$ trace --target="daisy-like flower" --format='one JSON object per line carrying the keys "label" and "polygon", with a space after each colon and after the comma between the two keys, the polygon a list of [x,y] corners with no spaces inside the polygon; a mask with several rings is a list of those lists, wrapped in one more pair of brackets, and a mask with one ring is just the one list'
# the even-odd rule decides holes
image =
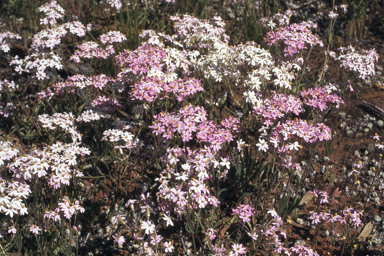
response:
{"label": "daisy-like flower", "polygon": [[41,231],[41,228],[36,225],[32,225],[30,228],[30,232],[34,233],[35,234],[39,234],[39,231]]}
{"label": "daisy-like flower", "polygon": [[295,143],[289,144],[289,149],[292,150],[296,150],[297,151],[300,147],[300,146],[297,141],[293,142]]}
{"label": "daisy-like flower", "polygon": [[169,226],[169,225],[174,226],[173,222],[172,221],[170,216],[164,215],[163,220],[167,221],[166,222],[166,225]]}
{"label": "daisy-like flower", "polygon": [[218,232],[213,229],[212,228],[208,228],[206,231],[206,233],[211,241],[215,239],[216,235],[215,236],[215,232]]}
{"label": "daisy-like flower", "polygon": [[256,232],[249,233],[251,232],[247,232],[247,233],[252,239],[256,241],[259,235],[258,236]]}
{"label": "daisy-like flower", "polygon": [[241,138],[240,141],[237,141],[237,148],[240,153],[243,149],[242,147],[245,145],[245,142],[243,141],[242,140]]}
{"label": "daisy-like flower", "polygon": [[151,221],[143,221],[141,227],[141,229],[144,229],[146,234],[153,234],[155,230],[155,226],[152,222],[151,224]]}
{"label": "daisy-like flower", "polygon": [[125,243],[125,238],[123,236],[119,236],[116,234],[113,236],[111,236],[115,239],[113,240],[120,245],[123,245],[124,241]]}
{"label": "daisy-like flower", "polygon": [[165,251],[166,253],[169,252],[169,253],[173,252],[174,248],[171,243],[172,242],[164,242]]}
{"label": "daisy-like flower", "polygon": [[262,139],[259,139],[259,143],[256,144],[256,145],[259,149],[261,151],[267,152],[265,151],[267,151],[269,147],[266,141]]}
{"label": "daisy-like flower", "polygon": [[16,229],[14,226],[10,226],[8,229],[8,233],[11,233],[16,234],[17,230]]}
{"label": "daisy-like flower", "polygon": [[375,136],[371,136],[372,138],[378,141],[380,141],[381,136],[380,136],[376,133],[375,132]]}
{"label": "daisy-like flower", "polygon": [[232,250],[230,254],[231,255],[236,256],[244,254],[246,254],[246,248],[242,246],[244,245],[239,244],[235,244],[233,245],[232,246]]}
{"label": "daisy-like flower", "polygon": [[332,19],[336,18],[339,14],[335,13],[332,11],[329,12],[329,17]]}

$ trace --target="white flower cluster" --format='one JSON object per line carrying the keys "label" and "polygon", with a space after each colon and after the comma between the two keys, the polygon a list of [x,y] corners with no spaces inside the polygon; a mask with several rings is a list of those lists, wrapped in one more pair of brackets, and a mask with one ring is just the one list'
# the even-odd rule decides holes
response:
{"label": "white flower cluster", "polygon": [[43,128],[48,128],[46,129],[54,130],[58,127],[62,128],[65,131],[71,134],[73,142],[80,141],[81,141],[81,137],[80,133],[76,131],[76,127],[74,125],[74,121],[75,119],[72,113],[56,113],[51,116],[47,114],[39,115],[38,117],[39,121],[42,125]]}
{"label": "white flower cluster", "polygon": [[26,156],[18,157],[11,163],[7,166],[12,174],[13,173],[12,177],[18,180],[23,180],[30,181],[33,179],[42,178],[48,180],[48,185],[56,189],[60,187],[61,184],[70,185],[70,180],[74,175],[80,178],[84,174],[79,170],[73,168],[78,164],[77,159],[77,154],[82,156],[91,154],[87,148],[78,146],[81,143],[76,143],[64,144],[58,141],[57,143],[43,149],[43,151],[39,150],[35,150],[31,152]]}
{"label": "white flower cluster", "polygon": [[131,150],[136,149],[141,146],[141,142],[136,138],[135,139],[133,134],[125,130],[129,129],[129,125],[122,130],[116,129],[111,129],[104,131],[102,140],[104,140],[112,142],[117,142],[122,141],[124,145],[118,145],[113,148],[118,149],[120,150],[123,149],[129,149]]}
{"label": "white flower cluster", "polygon": [[272,60],[272,56],[269,51],[264,49],[252,42],[249,42],[245,44],[241,44],[237,46],[237,57],[243,66],[251,67],[253,69],[247,73],[247,77],[243,84],[246,87],[250,88],[255,91],[259,91],[261,88],[260,86],[271,79],[271,71],[274,67],[274,61]]}
{"label": "white flower cluster", "polygon": [[[117,8],[115,9],[120,10],[122,8],[122,4],[120,0],[106,0],[105,2],[111,6],[113,8]],[[129,5],[129,1],[128,0],[127,5]]]}
{"label": "white flower cluster", "polygon": [[55,68],[59,70],[63,68],[63,66],[61,63],[61,58],[53,52],[47,53],[49,54],[43,53],[36,53],[29,55],[24,59],[21,59],[16,55],[13,60],[10,61],[10,65],[15,67],[15,71],[21,74],[24,72],[30,73],[31,71],[35,71],[37,74],[31,77],[36,78],[39,80],[48,79],[49,77],[45,70],[48,68]]}
{"label": "white flower cluster", "polygon": [[50,24],[51,25],[56,25],[58,19],[62,19],[65,11],[56,1],[52,1],[52,2],[46,4],[38,8],[38,11],[41,12],[45,13],[46,17],[42,19],[40,19],[40,24],[46,25]]}
{"label": "white flower cluster", "polygon": [[10,32],[6,32],[4,33],[0,33],[0,49],[6,53],[10,50],[10,46],[9,43],[5,42],[6,37],[7,38],[14,39],[23,39],[18,35]]}
{"label": "white flower cluster", "polygon": [[15,89],[16,85],[14,81],[9,81],[6,79],[2,81],[0,79],[0,91],[13,90]]}
{"label": "white flower cluster", "polygon": [[117,42],[120,43],[128,39],[119,31],[109,31],[108,33],[104,34],[102,34],[99,38],[100,41],[103,45],[108,44],[112,44]]}
{"label": "white flower cluster", "polygon": [[37,52],[45,48],[49,48],[52,50],[53,48],[61,43],[61,39],[68,33],[67,29],[72,34],[82,37],[86,35],[86,29],[84,25],[80,22],[76,21],[65,23],[56,27],[42,30],[33,36],[31,49]]}
{"label": "white flower cluster", "polygon": [[10,160],[18,154],[19,150],[16,149],[12,147],[12,143],[10,142],[6,142],[0,141],[0,168],[3,164],[4,166],[4,161],[8,161]]}
{"label": "white flower cluster", "polygon": [[[339,57],[335,57],[335,54],[330,53],[330,56],[334,57],[335,59],[340,61],[341,63],[340,67],[343,67],[348,70],[358,72],[359,74],[359,78],[364,79],[368,76],[375,76],[375,64],[378,60],[378,55],[374,48],[368,51],[362,50],[363,54],[359,54],[352,46],[347,47],[349,48],[344,47],[340,47],[341,54]],[[346,55],[343,51],[347,51]]]}
{"label": "white flower cluster", "polygon": [[110,114],[106,114],[100,111],[96,110],[94,110],[90,109],[83,112],[76,120],[76,122],[88,122],[100,120],[102,118],[110,118],[111,116]]}
{"label": "white flower cluster", "polygon": [[0,115],[5,116],[3,117],[8,117],[12,110],[17,108],[16,107],[12,102],[7,103],[4,107],[4,103],[2,102],[0,102]]}
{"label": "white flower cluster", "polygon": [[3,212],[8,215],[12,218],[15,215],[21,215],[28,214],[28,210],[22,202],[22,198],[26,198],[31,192],[29,185],[24,182],[26,181],[18,181],[14,180],[8,181],[5,180],[0,177],[0,213]]}
{"label": "white flower cluster", "polygon": [[[31,192],[28,184],[23,181],[16,180],[12,179],[11,181],[4,180],[1,176],[0,178],[0,212],[3,212],[11,217],[15,214],[23,215],[27,213],[27,210],[24,204],[22,203],[21,198],[26,198]],[[16,157],[19,151],[13,147],[12,142],[6,142],[0,141],[0,166],[4,166],[5,161],[9,161],[13,158]]]}

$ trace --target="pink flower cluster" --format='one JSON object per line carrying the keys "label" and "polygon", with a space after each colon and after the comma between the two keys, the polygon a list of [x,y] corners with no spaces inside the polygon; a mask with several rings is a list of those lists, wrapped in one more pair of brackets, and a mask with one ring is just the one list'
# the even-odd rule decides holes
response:
{"label": "pink flower cluster", "polygon": [[327,192],[314,189],[316,190],[310,192],[316,197],[316,198],[321,197],[320,200],[320,204],[330,203],[329,202],[329,196]]}
{"label": "pink flower cluster", "polygon": [[252,219],[251,218],[255,213],[255,212],[254,208],[249,205],[245,205],[243,204],[239,206],[235,209],[232,209],[233,212],[232,215],[236,215],[235,214],[239,215],[239,218],[242,219],[243,222],[248,222]]}
{"label": "pink flower cluster", "polygon": [[286,56],[292,56],[304,49],[307,49],[306,43],[310,45],[311,47],[317,44],[323,47],[323,43],[320,39],[318,35],[312,34],[310,28],[317,28],[316,24],[312,22],[303,22],[299,24],[295,23],[285,27],[277,28],[276,31],[271,31],[266,34],[264,41],[270,46],[276,44],[280,41],[283,41],[285,45],[284,51]]}
{"label": "pink flower cluster", "polygon": [[335,222],[339,222],[341,224],[348,225],[352,225],[358,228],[361,224],[362,226],[362,221],[363,213],[358,210],[352,208],[348,208],[343,211],[343,216],[337,215],[339,214],[332,215],[328,213],[322,212],[318,213],[314,212],[309,213],[311,214],[310,219],[312,220],[312,224],[317,224],[321,222],[321,220],[333,223]]}
{"label": "pink flower cluster", "polygon": [[339,104],[344,104],[344,102],[341,97],[337,96],[337,94],[331,94],[329,93],[333,90],[328,89],[330,88],[329,86],[325,89],[320,87],[310,88],[308,90],[301,92],[301,96],[305,99],[305,103],[310,106],[314,108],[318,108],[322,111],[323,111],[328,108],[327,107],[327,103],[329,102],[336,103],[336,108],[339,108]]}
{"label": "pink flower cluster", "polygon": [[238,120],[234,118],[230,118],[232,125],[229,124],[228,121],[223,122],[227,127],[221,124],[217,125],[212,121],[208,121],[206,117],[207,115],[205,109],[202,107],[197,107],[192,105],[188,105],[180,109],[178,114],[170,113],[170,114],[161,112],[160,114],[154,116],[155,123],[150,127],[156,135],[161,135],[169,140],[175,135],[175,131],[179,133],[183,142],[189,141],[193,139],[192,134],[196,133],[197,142],[207,142],[214,151],[218,151],[223,143],[233,141],[233,136],[232,132],[240,132],[240,124]]}
{"label": "pink flower cluster", "polygon": [[6,38],[13,39],[23,39],[18,35],[10,32],[6,32],[4,33],[0,33],[0,49],[6,53],[9,52],[10,48],[10,44],[5,41]]}
{"label": "pink flower cluster", "polygon": [[130,93],[132,100],[144,100],[151,102],[159,96],[162,91],[164,92],[162,99],[164,99],[167,93],[172,93],[176,95],[179,102],[183,101],[187,96],[192,95],[199,91],[203,91],[204,90],[201,85],[201,81],[197,79],[193,79],[189,78],[179,79],[175,81],[171,81],[167,83],[158,78],[151,77],[147,77],[135,83]]}
{"label": "pink flower cluster", "polygon": [[107,45],[105,50],[101,48],[100,47],[96,42],[90,41],[91,42],[86,42],[78,46],[79,50],[76,50],[73,56],[71,56],[70,60],[76,63],[80,63],[80,58],[86,58],[90,59],[95,58],[100,58],[107,59],[110,55],[115,53],[115,51],[112,45]]}
{"label": "pink flower cluster", "polygon": [[155,70],[162,71],[163,64],[161,63],[163,58],[167,56],[166,52],[160,47],[153,47],[147,43],[143,43],[143,44],[133,51],[123,50],[125,51],[115,57],[116,65],[120,65],[124,68],[123,72],[119,74],[122,78],[125,74],[132,73],[135,75],[141,75],[145,74],[150,70],[154,69]]}
{"label": "pink flower cluster", "polygon": [[[307,142],[312,143],[317,141],[330,140],[331,138],[331,129],[323,123],[317,123],[313,124],[305,120],[299,119],[294,120],[287,120],[283,123],[279,123],[274,127],[270,141],[274,146],[275,148],[278,147],[278,143],[280,142],[280,135],[285,141],[295,135],[303,139]],[[288,150],[288,144],[286,149],[282,148],[282,152]]]}
{"label": "pink flower cluster", "polygon": [[69,199],[65,199],[65,198],[61,200],[64,202],[59,203],[59,208],[58,208],[54,211],[58,212],[60,211],[64,213],[64,216],[68,219],[70,219],[73,215],[77,213],[77,211],[81,211],[79,212],[84,214],[85,210],[84,208],[80,206],[80,202],[77,200],[73,203],[71,203]]}
{"label": "pink flower cluster", "polygon": [[278,94],[273,92],[270,99],[265,99],[263,103],[259,107],[255,106],[253,110],[254,114],[262,116],[265,119],[264,124],[267,127],[273,125],[273,121],[279,118],[284,117],[287,113],[292,112],[297,115],[304,111],[301,100],[297,98],[292,95]]}
{"label": "pink flower cluster", "polygon": [[312,249],[305,246],[301,244],[297,244],[290,248],[289,247],[289,252],[285,252],[288,253],[294,253],[300,256],[305,256],[303,255],[310,256],[319,256],[319,254],[317,254],[317,252]]}
{"label": "pink flower cluster", "polygon": [[99,96],[98,98],[93,100],[91,104],[92,107],[97,110],[109,112],[113,112],[117,110],[121,105],[120,104],[115,98],[108,98],[104,96]]}

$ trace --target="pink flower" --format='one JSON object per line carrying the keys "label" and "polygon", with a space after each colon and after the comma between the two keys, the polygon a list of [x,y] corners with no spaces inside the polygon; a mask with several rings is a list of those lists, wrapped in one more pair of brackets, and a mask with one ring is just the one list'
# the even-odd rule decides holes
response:
{"label": "pink flower", "polygon": [[125,238],[123,236],[119,236],[116,234],[113,236],[111,236],[115,239],[113,240],[120,245],[123,245],[125,242]]}
{"label": "pink flower", "polygon": [[41,231],[41,228],[36,225],[32,225],[29,230],[31,230],[29,231],[35,234],[39,234],[39,231]]}
{"label": "pink flower", "polygon": [[242,219],[244,223],[245,222],[249,222],[251,219],[251,218],[255,213],[254,208],[249,205],[244,205],[244,204],[239,206],[235,209],[232,209],[233,212],[232,215],[238,214],[240,219]]}
{"label": "pink flower", "polygon": [[241,255],[242,254],[246,254],[246,248],[242,246],[244,245],[238,244],[234,244],[233,246],[232,244],[232,249],[231,254],[235,256]]}
{"label": "pink flower", "polygon": [[8,233],[13,233],[14,235],[17,231],[15,227],[13,226],[12,226],[8,228]]}
{"label": "pink flower", "polygon": [[213,241],[215,238],[217,236],[213,233],[218,232],[211,228],[208,228],[206,231],[206,233],[211,241]]}

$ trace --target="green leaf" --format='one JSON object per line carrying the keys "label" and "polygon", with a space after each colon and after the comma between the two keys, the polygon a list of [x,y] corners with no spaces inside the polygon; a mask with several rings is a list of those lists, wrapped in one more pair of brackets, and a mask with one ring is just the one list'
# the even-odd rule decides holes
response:
{"label": "green leaf", "polygon": [[185,227],[187,232],[193,234],[195,234],[194,230],[192,228],[189,224],[190,223],[186,223],[186,227]]}
{"label": "green leaf", "polygon": [[28,131],[26,135],[22,137],[24,137],[24,139],[31,139],[35,137],[36,135],[36,133],[35,133]]}
{"label": "green leaf", "polygon": [[287,206],[289,199],[290,195],[289,191],[284,198],[283,196],[283,198],[280,202],[278,212],[279,216],[281,216]]}
{"label": "green leaf", "polygon": [[219,198],[221,194],[221,193],[226,191],[229,189],[227,188],[224,188],[220,189],[217,195],[218,195]]}
{"label": "green leaf", "polygon": [[85,103],[83,104],[78,108],[77,113],[79,116],[85,106],[87,104]]}
{"label": "green leaf", "polygon": [[40,105],[38,105],[38,106],[34,108],[32,114],[33,112],[33,116],[36,116],[38,113],[40,109]]}
{"label": "green leaf", "polygon": [[246,192],[242,194],[239,198],[237,204],[239,204],[242,200],[243,198],[253,195],[253,192]]}

